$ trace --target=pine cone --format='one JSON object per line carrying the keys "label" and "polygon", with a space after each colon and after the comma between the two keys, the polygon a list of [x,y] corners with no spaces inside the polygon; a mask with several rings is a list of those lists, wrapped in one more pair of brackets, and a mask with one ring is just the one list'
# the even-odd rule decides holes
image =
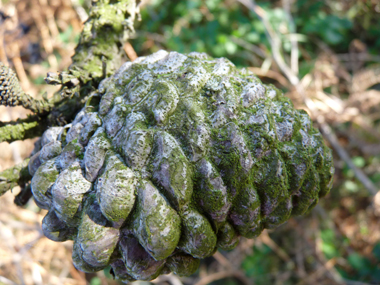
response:
{"label": "pine cone", "polygon": [[6,66],[0,62],[0,105],[11,106],[15,106],[19,105],[24,94],[16,75],[11,68]]}
{"label": "pine cone", "polygon": [[77,115],[67,132],[65,128],[53,128],[46,131],[41,139],[42,149],[31,159],[30,171],[34,173],[31,186],[36,203],[49,211],[43,222],[42,228],[46,236],[55,241],[74,240],[73,262],[76,267],[84,272],[94,272],[111,265],[113,274],[122,281],[151,280],[162,274],[172,272],[181,276],[192,274],[199,265],[200,259],[210,256],[219,248],[228,250],[236,247],[240,236],[251,238],[258,236],[264,228],[273,228],[285,222],[293,215],[300,215],[315,205],[331,188],[333,171],[331,151],[324,144],[320,133],[312,127],[309,116],[303,110],[295,110],[290,100],[274,87],[263,85],[258,78],[246,69],[239,70],[225,58],[213,59],[202,53],[183,54],[160,51],[150,56],[138,58],[134,63],[125,63],[113,76],[102,81],[96,94],[89,98],[85,108]]}

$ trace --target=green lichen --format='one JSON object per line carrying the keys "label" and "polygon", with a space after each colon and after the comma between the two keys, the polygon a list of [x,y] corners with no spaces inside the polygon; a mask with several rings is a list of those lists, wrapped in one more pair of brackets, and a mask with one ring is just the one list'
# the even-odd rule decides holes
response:
{"label": "green lichen", "polygon": [[[106,76],[112,75],[119,66],[122,59],[122,49],[119,48],[128,38],[133,32],[133,22],[137,12],[136,1],[127,0],[123,0],[113,3],[107,0],[101,0],[94,3],[90,12],[89,18],[85,23],[78,45],[75,50],[75,54],[72,58],[73,62],[69,69],[71,73],[85,83],[91,80],[99,81]],[[104,70],[104,65],[107,61],[106,70]]]}
{"label": "green lichen", "polygon": [[[247,70],[240,71],[227,59],[213,59],[204,54],[194,53],[187,55],[160,51],[145,58],[139,58],[133,63],[125,63],[116,73],[101,82],[97,94],[101,97],[98,108],[89,111],[88,106],[77,115],[66,135],[67,144],[56,159],[60,173],[52,188],[52,206],[59,220],[66,223],[64,230],[74,227],[80,228],[75,243],[74,263],[82,270],[90,270],[111,264],[115,276],[121,280],[150,280],[162,273],[174,272],[179,275],[188,275],[196,270],[200,259],[212,255],[218,248],[230,250],[238,244],[240,236],[251,238],[258,236],[264,228],[273,228],[287,221],[291,216],[303,214],[317,203],[330,190],[333,171],[331,154],[305,112],[295,110],[289,99],[273,86],[267,86]],[[49,192],[41,191],[41,199]],[[102,239],[109,235],[111,239]],[[106,16],[104,22],[110,21]]]}

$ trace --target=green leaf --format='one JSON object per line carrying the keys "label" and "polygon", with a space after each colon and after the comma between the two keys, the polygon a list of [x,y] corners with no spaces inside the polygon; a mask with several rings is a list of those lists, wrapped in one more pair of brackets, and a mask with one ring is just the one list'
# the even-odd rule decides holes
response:
{"label": "green leaf", "polygon": [[353,192],[354,193],[358,191],[359,189],[359,188],[358,184],[352,181],[348,180],[344,182],[344,186],[349,192]]}
{"label": "green leaf", "polygon": [[364,167],[366,163],[364,158],[359,156],[355,156],[357,157],[353,157],[352,160],[352,161],[356,167],[360,168]]}
{"label": "green leaf", "polygon": [[90,282],[90,285],[101,285],[102,283],[99,277],[93,277]]}

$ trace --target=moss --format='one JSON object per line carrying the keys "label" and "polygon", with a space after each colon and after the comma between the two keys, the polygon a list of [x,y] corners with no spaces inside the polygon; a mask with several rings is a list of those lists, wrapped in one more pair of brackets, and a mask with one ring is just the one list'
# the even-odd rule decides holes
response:
{"label": "moss", "polygon": [[[229,250],[236,246],[240,236],[251,238],[259,235],[263,229],[276,227],[294,215],[302,214],[316,204],[330,189],[333,172],[331,153],[317,130],[313,128],[310,119],[305,112],[295,110],[290,100],[274,87],[263,85],[259,79],[246,70],[239,71],[227,59],[215,59],[196,53],[185,56],[175,52],[160,52],[123,65],[120,70],[101,82],[99,88],[100,95],[98,124],[92,125],[79,115],[76,121],[84,124],[83,128],[79,125],[67,134],[68,144],[59,158],[62,170],[53,188],[53,203],[58,217],[72,226],[79,226],[78,242],[81,246],[78,261],[85,268],[114,262],[115,275],[124,280],[140,279],[149,280],[162,273],[191,274],[199,264],[199,259],[212,255],[219,248]],[[101,238],[114,231],[120,234],[119,247]],[[104,18],[100,7],[101,22],[108,23],[116,5]],[[103,34],[96,41],[100,48],[107,43]],[[91,41],[92,31],[86,27],[84,39]],[[90,134],[75,141],[75,131]],[[84,183],[81,164],[89,182]],[[84,64],[100,63],[98,58]],[[87,147],[82,162],[82,148]],[[87,202],[83,211],[83,198]],[[115,29],[121,28],[115,22]]]}
{"label": "moss", "polygon": [[216,244],[217,238],[210,224],[207,219],[194,209],[190,209],[186,212],[181,215],[182,227],[182,233],[180,241],[178,245],[180,249],[196,258],[204,258],[211,255],[214,251]]}
{"label": "moss", "polygon": [[155,187],[150,183],[143,181],[138,187],[138,195],[137,206],[134,215],[134,220],[133,229],[143,247],[157,260],[163,260],[173,253],[174,250],[177,246],[180,236],[180,218],[176,211],[171,207]]}

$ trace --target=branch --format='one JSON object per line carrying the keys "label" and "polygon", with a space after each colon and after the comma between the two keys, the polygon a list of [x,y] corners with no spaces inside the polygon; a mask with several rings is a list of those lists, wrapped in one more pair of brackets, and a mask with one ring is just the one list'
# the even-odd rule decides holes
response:
{"label": "branch", "polygon": [[256,5],[254,1],[248,0],[237,0],[241,3],[247,8],[256,14],[263,24],[265,28],[268,40],[270,43],[274,59],[281,70],[283,72],[293,86],[298,87],[300,81],[296,73],[294,73],[292,69],[287,65],[282,56],[280,49],[281,45],[281,41],[279,37],[273,29],[268,19],[265,11],[261,7]]}
{"label": "branch", "polygon": [[350,157],[344,148],[340,146],[340,145],[336,136],[332,130],[329,125],[324,122],[323,117],[319,116],[318,119],[318,124],[319,122],[321,132],[338,154],[341,159],[346,162],[348,166],[352,169],[356,177],[370,193],[374,197],[378,191],[377,187],[373,184],[371,180],[367,177],[363,171],[355,166]]}
{"label": "branch", "polygon": [[9,190],[10,190],[16,186],[21,185],[25,185],[32,178],[30,174],[29,175],[28,164],[30,159],[29,158],[25,160],[22,163],[8,169],[0,173],[0,196],[4,194]]}
{"label": "branch", "polygon": [[36,137],[41,136],[44,131],[46,126],[43,123],[40,117],[34,116],[26,119],[20,120],[4,123],[0,122],[0,142],[8,142],[10,143],[17,140],[22,140]]}
{"label": "branch", "polygon": [[[48,127],[56,125],[64,125],[71,122],[77,113],[84,105],[88,96],[96,89],[99,83],[105,76],[109,76],[121,65],[124,52],[122,47],[134,32],[133,24],[136,15],[139,11],[138,0],[122,0],[118,1],[98,0],[92,2],[92,7],[87,21],[81,34],[79,43],[72,58],[73,62],[67,72],[49,73],[45,79],[48,84],[57,85],[62,85],[60,92],[55,94],[51,99],[36,100],[23,91],[15,74],[11,69],[0,63],[0,105],[11,106],[16,106],[20,105],[27,109],[31,110],[36,114],[25,119],[6,123],[0,122],[0,142],[8,142],[41,136]],[[26,185],[31,179],[28,169],[28,158],[22,164],[15,166],[0,173],[0,196],[9,190],[18,185],[23,189],[15,200],[16,205],[24,205],[31,196],[30,186]]]}
{"label": "branch", "polygon": [[94,2],[89,14],[89,19],[85,22],[83,30],[80,37],[79,43],[75,50],[75,54],[72,58],[73,62],[69,69],[70,74],[78,78],[84,83],[92,80],[98,83],[103,77],[103,61],[107,65],[106,76],[110,76],[119,67],[122,60],[123,51],[122,47],[134,32],[133,24],[137,13],[140,11],[137,5],[138,0],[120,0],[115,2],[103,0],[98,1]]}
{"label": "branch", "polygon": [[[5,124],[0,122],[0,142],[5,141],[9,142],[41,136],[48,126],[67,124],[72,121],[76,114],[83,106],[87,96],[96,88],[101,79],[112,74],[122,62],[123,44],[133,33],[133,24],[138,8],[136,4],[137,0],[122,0],[112,3],[106,0],[93,1],[89,17],[81,34],[80,41],[76,49],[76,53],[73,57],[73,62],[68,71],[57,74],[49,73],[46,79],[47,84],[62,85],[60,93],[47,100],[36,100],[23,91],[15,73],[10,69],[0,62],[0,105],[11,106],[21,106],[34,112],[36,116],[27,119]],[[106,66],[106,70],[102,67]]]}

